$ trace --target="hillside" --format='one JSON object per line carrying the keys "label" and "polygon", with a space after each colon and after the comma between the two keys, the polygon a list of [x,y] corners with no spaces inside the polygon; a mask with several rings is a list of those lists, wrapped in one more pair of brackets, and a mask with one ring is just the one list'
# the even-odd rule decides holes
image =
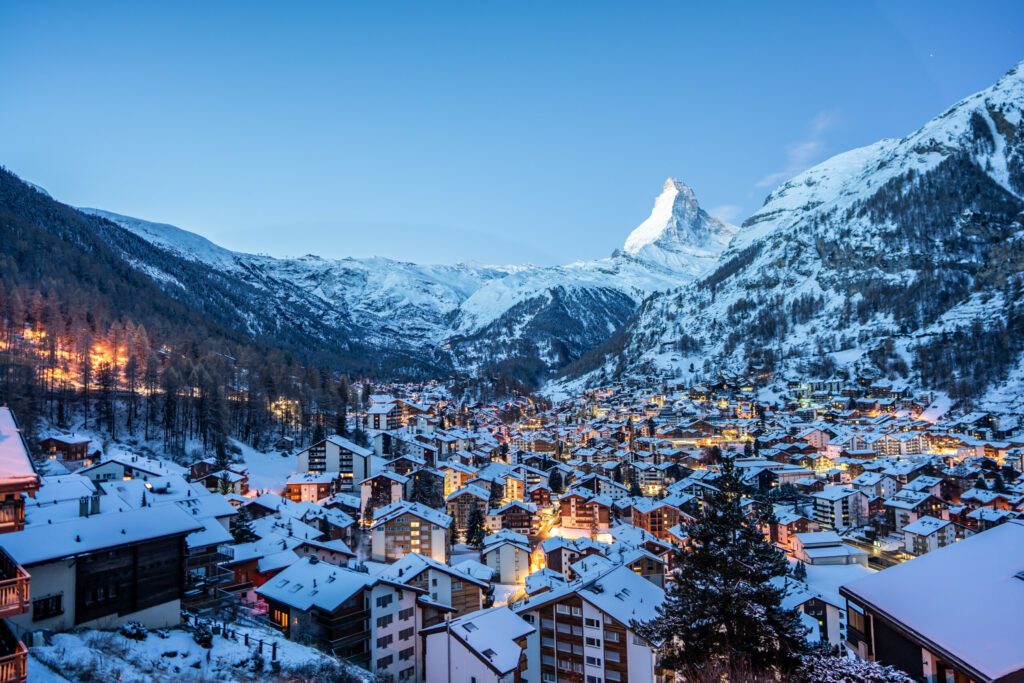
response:
{"label": "hillside", "polygon": [[1022,271],[1024,264],[1024,126],[1024,67],[1018,65],[989,89],[968,97],[902,139],[889,139],[834,157],[793,178],[771,193],[761,208],[745,222],[710,274],[681,288],[651,296],[628,325],[621,348],[590,361],[602,376],[655,371],[684,376],[722,370],[824,378],[837,374],[889,377],[945,392],[958,399],[1012,408],[1020,390],[1005,384],[1020,381],[1024,314]]}
{"label": "hillside", "polygon": [[95,209],[81,209],[83,213],[112,222],[154,249],[146,255],[136,254],[135,245],[123,250],[125,260],[137,270],[172,288],[189,289],[178,280],[176,264],[184,260],[200,270],[207,270],[253,295],[245,306],[252,320],[281,316],[313,338],[329,353],[365,354],[367,367],[402,368],[406,373],[439,376],[484,371],[535,386],[546,380],[551,371],[566,366],[605,340],[627,321],[648,294],[674,287],[707,272],[736,229],[708,216],[699,206],[692,190],[677,180],[669,179],[649,218],[636,230],[646,235],[643,247],[634,249],[634,237],[608,258],[552,267],[525,265],[483,266],[475,264],[423,265],[378,258],[327,259],[312,255],[295,258],[280,258],[229,251],[187,230]]}

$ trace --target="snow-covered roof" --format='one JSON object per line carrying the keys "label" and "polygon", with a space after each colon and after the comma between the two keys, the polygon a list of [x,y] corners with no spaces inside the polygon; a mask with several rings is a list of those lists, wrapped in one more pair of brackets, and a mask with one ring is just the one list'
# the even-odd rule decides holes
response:
{"label": "snow-covered roof", "polygon": [[7,407],[0,407],[0,484],[14,486],[24,486],[34,488],[38,485],[39,478],[35,471],[27,446],[18,426],[12,411]]}
{"label": "snow-covered roof", "polygon": [[533,632],[533,627],[507,607],[495,607],[473,612],[423,630],[427,634],[432,633],[447,632],[456,638],[478,657],[501,676],[517,670],[522,654],[522,648],[514,641]]}
{"label": "snow-covered roof", "polygon": [[447,528],[451,526],[452,518],[443,512],[426,506],[420,503],[411,502],[402,500],[390,504],[376,511],[374,522],[371,528],[375,528],[405,514],[411,514],[435,525]]}
{"label": "snow-covered roof", "polygon": [[951,521],[939,519],[928,515],[924,515],[915,521],[903,527],[903,531],[925,536],[935,532],[951,524]]}
{"label": "snow-covered roof", "polygon": [[362,589],[373,584],[376,579],[369,574],[340,567],[311,558],[303,558],[289,566],[276,576],[255,591],[263,597],[303,611],[316,607],[331,612]]}
{"label": "snow-covered roof", "polygon": [[21,531],[0,535],[0,544],[20,565],[31,565],[168,536],[183,535],[204,529],[204,525],[188,513],[173,505],[164,505],[85,517],[81,517],[30,526]]}
{"label": "snow-covered roof", "polygon": [[[1020,618],[1024,597],[1024,521],[1010,521],[992,529],[843,586],[844,594],[881,612],[927,643],[937,648],[942,656],[961,661],[972,677],[982,680],[1020,680],[1024,675],[1024,622]],[[979,628],[979,618],[983,618],[985,628]]]}

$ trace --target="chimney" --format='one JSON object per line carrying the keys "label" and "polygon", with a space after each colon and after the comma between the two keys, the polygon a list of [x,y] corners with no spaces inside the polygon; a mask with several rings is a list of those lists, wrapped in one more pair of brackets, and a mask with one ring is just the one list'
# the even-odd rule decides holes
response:
{"label": "chimney", "polygon": [[90,498],[86,496],[79,498],[79,517],[88,517],[90,513]]}

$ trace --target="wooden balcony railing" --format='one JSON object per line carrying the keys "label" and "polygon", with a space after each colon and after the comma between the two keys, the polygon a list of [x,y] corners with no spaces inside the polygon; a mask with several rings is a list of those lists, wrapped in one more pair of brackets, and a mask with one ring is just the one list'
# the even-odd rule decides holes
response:
{"label": "wooden balcony railing", "polygon": [[0,683],[24,683],[27,679],[27,659],[28,651],[25,645],[14,636],[6,622],[0,622]]}
{"label": "wooden balcony railing", "polygon": [[0,549],[0,618],[6,618],[25,613],[30,609],[30,576],[27,571],[15,562],[6,552]]}
{"label": "wooden balcony railing", "polygon": [[18,500],[6,501],[0,502],[0,533],[6,533],[21,530],[24,526],[24,502],[19,498]]}

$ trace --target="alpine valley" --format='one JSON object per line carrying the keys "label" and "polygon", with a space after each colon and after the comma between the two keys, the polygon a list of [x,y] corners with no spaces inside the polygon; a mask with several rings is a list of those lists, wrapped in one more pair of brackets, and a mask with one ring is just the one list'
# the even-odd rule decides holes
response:
{"label": "alpine valley", "polygon": [[847,371],[906,382],[1002,410],[1018,409],[1024,389],[1024,299],[1022,295],[1024,183],[1024,68],[1018,66],[987,90],[968,97],[906,137],[886,140],[832,158],[780,185],[740,228],[724,223],[702,210],[692,190],[677,179],[667,180],[650,214],[608,258],[553,267],[525,265],[420,265],[381,258],[329,260],[312,255],[287,259],[228,251],[187,230],[95,209],[70,209],[7,171],[0,176],[0,206],[6,223],[62,243],[80,245],[113,270],[229,336],[259,339],[276,347],[329,359],[339,370],[417,377],[505,377],[519,386],[560,388],[652,371],[692,377],[723,370],[786,378],[788,373],[825,379]]}

